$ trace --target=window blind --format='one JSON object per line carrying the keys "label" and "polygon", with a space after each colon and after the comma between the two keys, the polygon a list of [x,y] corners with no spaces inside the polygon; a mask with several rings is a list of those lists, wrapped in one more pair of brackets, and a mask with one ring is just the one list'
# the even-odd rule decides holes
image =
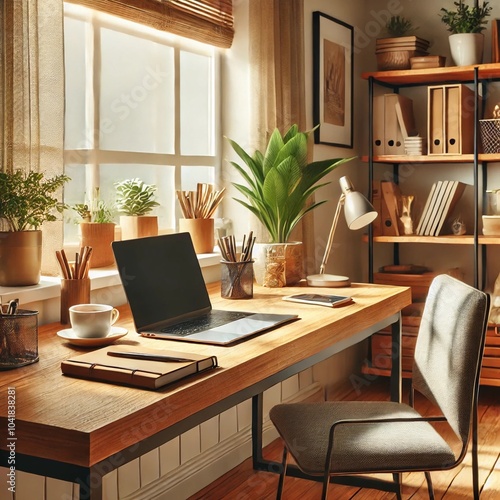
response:
{"label": "window blind", "polygon": [[234,35],[232,5],[232,0],[66,0],[68,1],[114,15],[158,29],[223,48],[230,48]]}

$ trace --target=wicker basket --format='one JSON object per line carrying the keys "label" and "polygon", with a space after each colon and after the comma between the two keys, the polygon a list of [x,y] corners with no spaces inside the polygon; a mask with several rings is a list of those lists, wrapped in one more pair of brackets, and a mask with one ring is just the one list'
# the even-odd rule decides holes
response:
{"label": "wicker basket", "polygon": [[484,120],[479,120],[480,126],[481,139],[484,153],[500,153],[500,119],[482,119]]}

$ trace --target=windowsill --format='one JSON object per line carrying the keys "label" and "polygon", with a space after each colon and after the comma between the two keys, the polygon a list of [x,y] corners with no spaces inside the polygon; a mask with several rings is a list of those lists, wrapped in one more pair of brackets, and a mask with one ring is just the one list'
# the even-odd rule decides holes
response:
{"label": "windowsill", "polygon": [[[60,277],[42,276],[39,284],[30,286],[14,287],[4,287],[0,286],[0,294],[3,304],[14,298],[19,298],[20,303],[30,303],[60,297]],[[89,275],[91,282],[91,290],[96,290],[118,285],[122,285],[117,271],[114,265],[106,268],[98,268],[90,270]],[[202,269],[220,264],[220,254],[216,253],[204,254],[197,255]]]}

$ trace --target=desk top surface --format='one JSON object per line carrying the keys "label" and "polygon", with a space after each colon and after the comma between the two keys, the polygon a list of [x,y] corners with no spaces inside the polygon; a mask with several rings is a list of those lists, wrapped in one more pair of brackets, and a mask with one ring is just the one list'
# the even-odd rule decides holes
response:
{"label": "desk top surface", "polygon": [[296,313],[301,319],[230,346],[217,346],[144,338],[136,334],[128,306],[120,306],[121,316],[116,325],[128,328],[128,334],[117,341],[117,345],[142,346],[218,356],[219,368],[152,391],[68,377],[61,374],[60,361],[89,350],[73,346],[55,334],[64,327],[58,323],[39,327],[39,362],[24,367],[2,372],[0,379],[0,447],[5,450],[7,425],[7,393],[9,386],[16,389],[16,452],[85,466],[89,466],[170,426],[193,414],[267,378],[397,313],[411,302],[410,288],[379,285],[355,284],[348,288],[328,289],[307,288],[308,292],[351,295],[355,303],[335,308],[282,301],[283,296],[304,291],[304,287],[266,288],[254,286],[254,299],[241,301],[221,299],[219,283],[208,285],[214,309],[250,310],[255,312]]}

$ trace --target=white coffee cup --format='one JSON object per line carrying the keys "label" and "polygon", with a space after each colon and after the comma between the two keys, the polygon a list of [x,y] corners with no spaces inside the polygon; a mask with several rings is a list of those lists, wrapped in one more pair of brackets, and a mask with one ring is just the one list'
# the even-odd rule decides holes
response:
{"label": "white coffee cup", "polygon": [[109,334],[111,327],[119,317],[119,311],[112,306],[103,304],[78,304],[69,307],[69,315],[72,328],[77,336],[83,338],[96,338],[105,337]]}

